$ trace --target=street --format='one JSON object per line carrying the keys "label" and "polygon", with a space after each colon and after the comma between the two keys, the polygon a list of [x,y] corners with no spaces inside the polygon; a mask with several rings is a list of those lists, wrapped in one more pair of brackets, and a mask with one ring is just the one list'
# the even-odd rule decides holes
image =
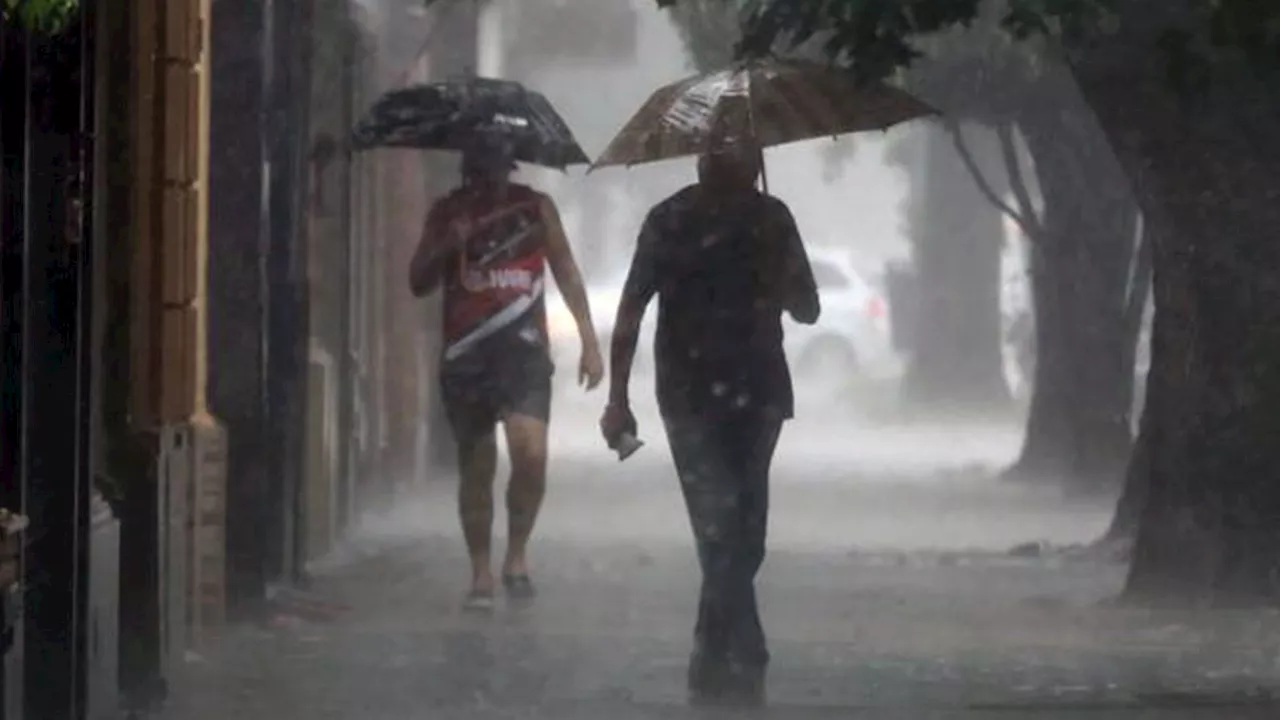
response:
{"label": "street", "polygon": [[[1030,539],[1062,546],[1094,539],[1108,519],[1106,503],[1067,503],[1055,495],[999,486],[972,463],[923,473],[909,461],[894,476],[876,460],[866,465],[849,455],[841,473],[837,453],[806,453],[820,430],[815,426],[783,446],[775,471],[771,553],[760,578],[764,619],[772,647],[769,717],[838,717],[856,709],[863,718],[998,717],[1099,718],[1268,717],[1275,709],[1255,706],[1257,688],[1276,688],[1280,617],[1248,614],[1197,616],[1104,607],[1124,581],[1121,565],[1050,550],[1037,557],[1014,557],[1007,549]],[[404,499],[388,516],[370,519],[356,540],[315,568],[316,584],[299,612],[283,612],[266,626],[233,628],[221,642],[189,658],[190,677],[168,712],[172,720],[299,718],[621,718],[702,716],[683,706],[683,679],[698,583],[687,528],[663,443],[650,423],[646,447],[626,464],[569,437],[585,435],[590,425],[575,415],[558,434],[549,495],[532,560],[541,596],[532,608],[500,608],[493,618],[466,617],[458,611],[467,572],[448,482]],[[911,440],[911,432],[867,428],[860,444],[886,446]],[[953,446],[990,444],[991,437],[954,431]],[[923,431],[915,439],[923,455],[939,437]]]}

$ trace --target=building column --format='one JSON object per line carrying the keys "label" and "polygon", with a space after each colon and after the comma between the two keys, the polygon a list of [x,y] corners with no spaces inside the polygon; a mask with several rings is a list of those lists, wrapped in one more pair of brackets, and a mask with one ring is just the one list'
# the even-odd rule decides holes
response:
{"label": "building column", "polygon": [[309,44],[312,60],[308,78],[310,114],[307,147],[308,171],[302,188],[305,200],[303,208],[308,257],[306,285],[309,319],[306,466],[304,491],[307,528],[303,557],[314,561],[331,550],[349,520],[346,502],[349,477],[346,472],[351,409],[349,383],[352,376],[349,309],[354,272],[354,237],[350,208],[353,154],[339,151],[339,138],[346,138],[356,121],[352,107],[356,33],[346,0],[317,0]]}
{"label": "building column", "polygon": [[[107,264],[108,284],[117,303],[107,311],[127,321],[127,350],[115,338],[105,350],[113,379],[128,377],[127,397],[108,403],[107,432],[121,440],[107,466],[121,489],[122,537],[121,628],[122,683],[131,701],[145,707],[161,700],[185,650],[201,642],[204,630],[221,622],[225,599],[225,437],[206,404],[207,352],[207,283],[209,88],[208,58],[209,0],[133,0],[117,11],[129,19],[105,45],[129,48],[128,94],[113,86],[113,95],[127,97],[128,115],[105,125],[113,147],[127,150],[127,159],[108,169],[110,184],[129,188],[128,197],[115,196],[107,225],[118,229],[130,257]],[[113,70],[117,83],[125,73]]]}

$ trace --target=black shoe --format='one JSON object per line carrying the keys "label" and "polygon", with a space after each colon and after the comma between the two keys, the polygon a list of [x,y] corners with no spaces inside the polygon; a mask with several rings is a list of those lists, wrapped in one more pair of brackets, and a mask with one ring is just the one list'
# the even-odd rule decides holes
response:
{"label": "black shoe", "polygon": [[706,683],[698,684],[690,683],[687,692],[688,704],[696,707],[719,706],[725,704],[725,691],[722,686]]}
{"label": "black shoe", "polygon": [[709,705],[722,703],[729,688],[730,675],[728,661],[708,657],[696,651],[690,661],[687,676],[687,684],[689,703],[695,705]]}
{"label": "black shoe", "polygon": [[505,591],[510,599],[518,601],[532,601],[536,596],[536,591],[529,576],[523,575],[504,575],[502,580]]}
{"label": "black shoe", "polygon": [[766,703],[765,668],[755,666],[744,666],[735,664],[730,667],[724,695],[727,702],[739,707],[763,707]]}

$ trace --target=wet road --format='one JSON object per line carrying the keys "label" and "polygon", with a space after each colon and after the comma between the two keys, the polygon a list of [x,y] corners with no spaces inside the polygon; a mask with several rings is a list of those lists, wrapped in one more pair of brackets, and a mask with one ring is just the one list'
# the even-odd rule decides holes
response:
{"label": "wet road", "polygon": [[[1002,549],[1035,536],[1066,542],[1089,539],[1106,521],[1105,507],[1066,506],[1045,494],[1000,488],[973,470],[867,477],[858,463],[824,464],[794,447],[780,456],[776,482],[772,553],[761,576],[763,613],[774,656],[766,718],[844,717],[897,718],[1242,718],[1279,716],[1277,709],[1234,704],[1259,687],[1279,687],[1280,621],[1273,615],[1187,616],[1098,607],[1120,587],[1122,568],[1070,557],[1012,558]],[[541,597],[533,608],[501,608],[492,619],[467,618],[457,611],[466,571],[447,486],[403,500],[393,515],[370,522],[359,540],[317,567],[315,596],[332,605],[325,617],[282,615],[266,626],[237,628],[188,664],[191,676],[166,716],[170,720],[333,718],[670,718],[707,716],[682,704],[683,675],[697,582],[687,529],[659,442],[622,466],[603,454],[559,442],[553,487],[533,560]],[[1214,704],[1197,709],[1185,706],[1189,697]]]}

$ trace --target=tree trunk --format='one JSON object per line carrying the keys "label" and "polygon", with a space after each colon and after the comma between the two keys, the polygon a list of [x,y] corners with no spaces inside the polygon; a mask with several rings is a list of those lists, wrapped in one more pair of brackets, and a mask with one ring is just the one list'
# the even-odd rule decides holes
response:
{"label": "tree trunk", "polygon": [[1150,483],[1152,462],[1152,423],[1148,421],[1145,414],[1126,471],[1125,483],[1110,525],[1102,540],[1104,542],[1132,542],[1136,537],[1140,518],[1148,496]]}
{"label": "tree trunk", "polygon": [[1041,481],[1050,480],[1075,489],[1103,489],[1117,486],[1122,475],[1130,452],[1134,353],[1139,328],[1127,322],[1134,305],[1140,309],[1146,295],[1126,296],[1142,284],[1129,282],[1128,268],[1116,268],[1116,258],[1129,262],[1131,254],[1124,246],[1132,237],[1137,213],[1113,223],[1094,215],[1084,222],[1054,226],[1056,212],[1050,209],[1042,246],[1034,250],[1033,273],[1038,352],[1025,441],[1018,461],[1009,471],[1010,476]]}
{"label": "tree trunk", "polygon": [[1037,316],[1047,323],[1038,331],[1041,354],[1036,366],[1036,375],[1025,440],[1019,460],[1009,471],[1010,477],[1039,481],[1052,481],[1077,490],[1098,490],[1117,486],[1129,454],[1131,438],[1126,403],[1132,393],[1131,370],[1119,364],[1101,362],[1131,338],[1112,326],[1106,335],[1091,337],[1079,328],[1081,313],[1070,307],[1052,307],[1071,303],[1059,300],[1046,302],[1038,298]]}
{"label": "tree trunk", "polygon": [[1058,482],[1078,491],[1118,487],[1130,452],[1134,356],[1139,326],[1130,321],[1136,311],[1139,318],[1146,299],[1146,283],[1136,250],[1137,211],[1128,183],[1105,143],[1105,137],[1067,80],[1048,68],[1035,100],[1018,119],[1034,159],[1044,206],[1033,237],[1032,272],[1038,347],[1035,379],[1024,447],[1009,477]]}
{"label": "tree trunk", "polygon": [[[1215,188],[1208,167],[1190,165],[1185,161],[1153,172],[1153,184],[1165,186],[1160,195],[1182,199],[1167,205],[1171,241],[1157,255],[1158,313],[1169,313],[1157,331],[1173,338],[1157,338],[1153,357],[1151,406],[1146,415],[1152,427],[1151,473],[1139,524],[1128,590],[1131,597],[1146,600],[1206,601],[1228,603],[1277,600],[1280,539],[1280,493],[1274,481],[1280,466],[1273,435],[1280,398],[1277,351],[1280,346],[1280,296],[1268,274],[1279,260],[1272,235],[1279,218],[1261,172],[1256,187],[1244,180]],[[1195,152],[1190,137],[1177,144]],[[1280,136],[1268,140],[1280,148]],[[1280,171],[1280,163],[1265,172]]]}
{"label": "tree trunk", "polygon": [[[1012,401],[1003,373],[1000,303],[1000,250],[1004,238],[1000,213],[979,193],[969,172],[941,132],[928,136],[920,169],[913,178],[916,188],[911,201],[918,313],[904,388],[904,399],[920,411],[983,417],[1006,412]],[[979,149],[990,148],[990,143],[977,142]],[[984,133],[970,133],[976,139]]]}
{"label": "tree trunk", "polygon": [[1280,103],[1275,84],[1257,81],[1257,72],[1235,65],[1213,75],[1211,92],[1189,104],[1179,104],[1169,93],[1161,56],[1149,50],[1158,31],[1179,8],[1150,0],[1132,0],[1122,5],[1121,32],[1074,54],[1075,74],[1132,180],[1156,241],[1154,260],[1159,337],[1155,338],[1149,411],[1150,486],[1141,514],[1126,596],[1139,601],[1231,604],[1274,603],[1280,595],[1280,486],[1280,446],[1273,440],[1280,400],[1280,293],[1272,270],[1280,264],[1280,245],[1273,240],[1280,223],[1280,130],[1274,123]]}
{"label": "tree trunk", "polygon": [[[1162,386],[1171,376],[1169,368],[1157,370],[1154,364],[1148,370],[1148,378],[1143,389],[1141,416],[1136,439],[1126,468],[1124,486],[1108,530],[1101,540],[1104,543],[1132,543],[1136,537],[1140,518],[1149,494],[1155,448],[1157,443],[1155,436],[1160,418],[1167,417],[1167,412],[1160,405],[1170,389]],[[1144,298],[1148,293],[1152,279],[1152,265],[1156,242],[1148,222],[1144,227],[1141,267],[1145,268],[1146,283],[1139,289]],[[1172,328],[1165,327],[1171,318],[1171,312],[1154,316],[1149,353],[1154,357],[1157,346],[1167,348]],[[1131,326],[1140,328],[1145,307],[1129,319]],[[1159,358],[1164,363],[1175,356],[1177,349],[1161,351]],[[1167,292],[1169,285],[1161,286],[1161,294]]]}

